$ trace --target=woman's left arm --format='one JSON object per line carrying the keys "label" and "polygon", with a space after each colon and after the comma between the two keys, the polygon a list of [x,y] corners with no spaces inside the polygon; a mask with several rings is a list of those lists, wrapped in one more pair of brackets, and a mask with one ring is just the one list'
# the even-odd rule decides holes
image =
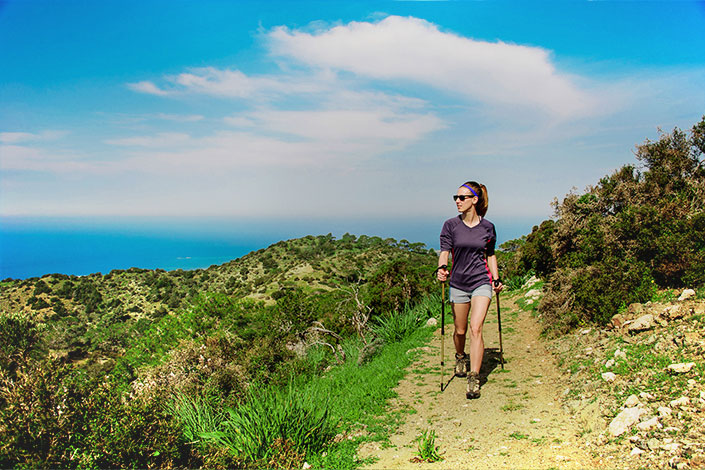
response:
{"label": "woman's left arm", "polygon": [[[496,255],[492,255],[487,257],[487,263],[493,280],[499,280],[498,265]],[[503,284],[500,282],[495,285],[493,281],[493,287],[496,292],[501,292],[503,288]]]}

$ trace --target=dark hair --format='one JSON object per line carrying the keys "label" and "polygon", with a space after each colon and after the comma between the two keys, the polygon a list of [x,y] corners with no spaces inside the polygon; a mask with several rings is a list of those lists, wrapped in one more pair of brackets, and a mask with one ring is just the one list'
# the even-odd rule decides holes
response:
{"label": "dark hair", "polygon": [[488,195],[486,186],[482,184],[478,183],[474,181],[466,181],[462,186],[469,186],[478,198],[478,201],[476,205],[476,211],[478,215],[484,217],[487,211],[488,207]]}

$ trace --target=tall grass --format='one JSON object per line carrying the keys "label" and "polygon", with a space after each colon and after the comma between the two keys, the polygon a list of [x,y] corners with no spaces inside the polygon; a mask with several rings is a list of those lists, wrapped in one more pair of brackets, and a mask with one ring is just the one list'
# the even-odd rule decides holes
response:
{"label": "tall grass", "polygon": [[[387,401],[395,395],[394,388],[404,374],[413,357],[408,350],[426,343],[433,330],[423,327],[427,318],[437,313],[440,302],[439,296],[431,296],[414,307],[407,307],[393,319],[389,318],[375,325],[375,334],[385,338],[384,347],[367,363],[362,366],[357,365],[357,356],[363,344],[358,338],[349,338],[343,344],[347,359],[345,363],[331,368],[323,375],[292,377],[287,387],[279,389],[270,386],[252,387],[244,403],[220,412],[214,410],[215,405],[204,400],[184,399],[175,403],[176,413],[187,430],[187,439],[224,450],[232,457],[247,464],[266,467],[300,466],[304,459],[317,467],[343,469],[360,466],[354,454],[361,440],[378,440],[386,438],[398,420],[398,416],[386,412]],[[321,362],[321,349],[311,349],[309,361]],[[336,435],[346,437],[333,442]]]}
{"label": "tall grass", "polygon": [[403,341],[414,332],[419,329],[430,316],[432,311],[436,308],[436,303],[441,301],[438,295],[430,295],[417,304],[412,307],[406,304],[402,312],[391,312],[377,318],[371,328],[374,335],[383,339],[385,343],[391,343]]}
{"label": "tall grass", "polygon": [[202,397],[180,394],[175,397],[169,408],[172,414],[177,417],[183,426],[184,437],[191,443],[197,443],[202,441],[202,435],[217,430],[220,424],[226,417],[225,413],[219,410],[217,406]]}
{"label": "tall grass", "polygon": [[[193,442],[219,447],[235,458],[247,463],[259,463],[266,464],[277,460],[282,445],[290,449],[297,455],[304,456],[312,452],[318,452],[327,445],[335,434],[337,421],[330,416],[327,398],[316,393],[300,393],[291,383],[287,388],[280,390],[270,387],[254,388],[250,390],[246,399],[241,405],[218,412],[214,404],[201,399],[180,397],[175,402],[173,409],[185,428],[185,436]],[[279,442],[281,446],[272,445]]]}

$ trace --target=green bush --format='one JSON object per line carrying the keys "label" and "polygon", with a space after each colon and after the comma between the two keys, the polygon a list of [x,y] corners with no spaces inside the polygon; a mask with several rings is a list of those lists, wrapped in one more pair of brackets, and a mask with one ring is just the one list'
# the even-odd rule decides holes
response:
{"label": "green bush", "polygon": [[10,313],[0,312],[0,369],[10,372],[14,371],[18,365],[22,363],[29,358],[31,352],[39,345],[41,338],[41,334],[44,329],[44,325],[39,324],[22,314],[18,313]]}
{"label": "green bush", "polygon": [[158,402],[153,400],[131,399],[118,394],[105,383],[89,379],[69,366],[52,363],[30,363],[18,370],[16,379],[1,378],[0,383],[0,455],[0,467],[60,468],[143,468],[185,466],[194,463],[189,449],[182,437],[181,428]]}
{"label": "green bush", "polygon": [[406,304],[413,304],[435,288],[433,273],[435,265],[430,257],[425,255],[417,260],[406,258],[400,258],[394,259],[382,265],[373,275],[366,286],[365,291],[367,304],[372,307],[375,314],[380,315],[386,312],[401,311]]}
{"label": "green bush", "polygon": [[526,272],[532,271],[548,280],[546,297],[538,309],[551,327],[593,322],[604,324],[620,309],[632,302],[649,301],[656,288],[701,287],[705,282],[705,182],[705,165],[703,161],[705,118],[687,134],[676,128],[671,134],[663,134],[657,142],[647,141],[637,148],[636,157],[644,166],[640,169],[627,164],[581,195],[570,193],[560,203],[556,202],[555,221],[546,221],[534,229],[517,251],[522,269]]}

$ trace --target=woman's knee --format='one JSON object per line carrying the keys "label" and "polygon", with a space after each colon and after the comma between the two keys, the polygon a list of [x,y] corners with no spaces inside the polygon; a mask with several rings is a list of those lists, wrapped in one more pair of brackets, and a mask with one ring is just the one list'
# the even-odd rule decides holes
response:
{"label": "woman's knee", "polygon": [[471,337],[475,338],[479,338],[482,336],[482,332],[483,330],[482,325],[478,325],[480,326],[471,326],[470,329],[470,333]]}

